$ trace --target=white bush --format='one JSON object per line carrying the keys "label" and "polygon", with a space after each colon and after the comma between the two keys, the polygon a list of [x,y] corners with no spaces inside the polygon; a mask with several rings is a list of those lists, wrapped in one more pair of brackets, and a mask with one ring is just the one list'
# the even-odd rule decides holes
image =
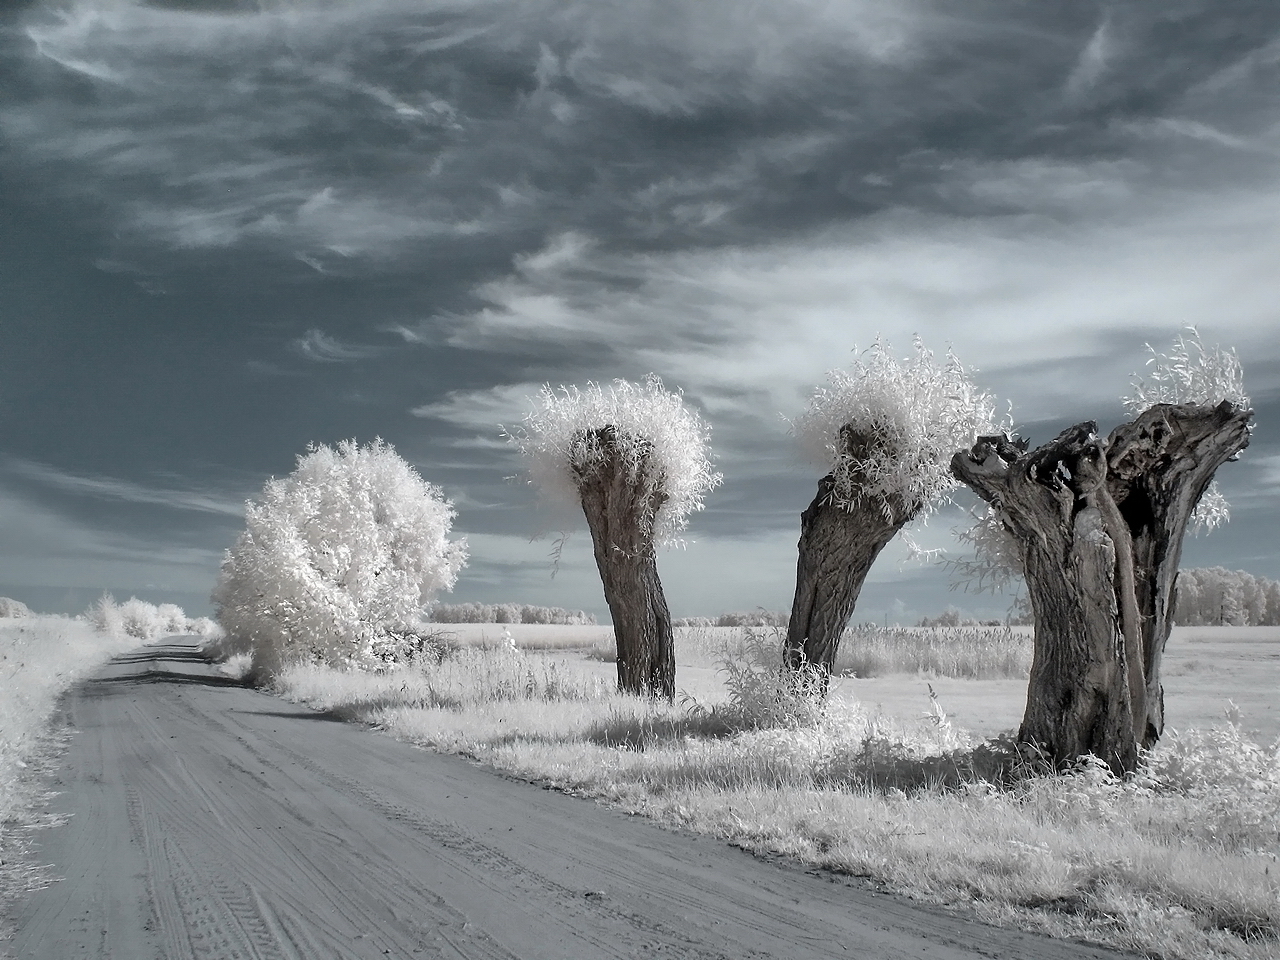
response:
{"label": "white bush", "polygon": [[268,480],[260,496],[246,505],[246,528],[225,558],[212,599],[231,646],[248,645],[254,652],[255,671],[264,678],[276,674],[285,662],[309,659],[365,666],[381,656],[396,637],[426,617],[426,606],[438,591],[451,589],[467,556],[465,540],[448,540],[455,511],[436,486],[425,481],[380,438],[365,448],[346,440],[334,448],[313,445],[288,478]]}
{"label": "white bush", "polygon": [[[956,357],[949,351],[944,364],[940,365],[917,337],[914,357],[899,361],[893,357],[889,343],[878,340],[847,369],[828,373],[829,386],[817,388],[806,411],[793,421],[792,431],[811,458],[834,474],[833,502],[846,509],[868,500],[891,512],[891,498],[899,497],[927,515],[941,498],[957,485],[949,470],[953,452],[971,446],[979,435],[1010,431],[1010,422],[996,420],[994,397],[977,389]],[[851,454],[840,436],[846,426],[869,441],[865,449]]]}
{"label": "white bush", "polygon": [[23,618],[31,616],[31,611],[23,602],[6,597],[0,597],[0,618]]}
{"label": "white bush", "polygon": [[[705,494],[722,482],[722,475],[713,470],[709,455],[709,429],[696,412],[685,406],[681,393],[666,390],[659,378],[651,375],[641,385],[618,379],[607,387],[589,382],[584,390],[574,386],[544,387],[521,425],[506,434],[530,460],[530,479],[547,494],[573,504],[579,502],[573,471],[600,459],[604,453],[592,432],[611,425],[616,431],[636,480],[660,487],[666,498],[656,513],[653,534],[654,544],[675,543],[693,511],[703,509]],[[653,456],[656,468],[640,476],[638,471],[646,456]],[[636,494],[641,499],[656,491],[642,488]]]}
{"label": "white bush", "polygon": [[100,631],[118,640],[131,638],[145,642],[151,642],[172,635],[190,635],[211,636],[218,631],[217,625],[207,618],[189,618],[180,606],[169,604],[154,605],[134,597],[118,605],[110,593],[105,594],[85,611],[84,617]]}

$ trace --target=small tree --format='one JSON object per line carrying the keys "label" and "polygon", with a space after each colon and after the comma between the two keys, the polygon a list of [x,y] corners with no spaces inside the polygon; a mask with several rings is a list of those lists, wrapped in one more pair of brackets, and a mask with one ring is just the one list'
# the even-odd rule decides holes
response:
{"label": "small tree", "polygon": [[255,676],[267,680],[287,662],[309,659],[358,666],[393,655],[404,633],[425,616],[424,605],[441,589],[451,589],[467,556],[465,540],[447,539],[455,512],[437,487],[425,481],[381,439],[363,448],[350,439],[336,446],[312,445],[289,477],[269,480],[258,498],[246,503],[246,528],[225,557],[212,597],[218,619],[233,643],[248,646],[253,652]]}
{"label": "small tree", "polygon": [[[1056,761],[1070,761],[1091,752],[1120,773],[1135,769],[1140,747],[1152,745],[1163,731],[1163,693],[1159,679],[1160,661],[1171,626],[1175,582],[1184,534],[1218,467],[1247,446],[1251,419],[1235,354],[1206,351],[1196,339],[1179,339],[1171,356],[1156,355],[1152,386],[1139,381],[1129,407],[1138,415],[1102,439],[1093,421],[1077,424],[1035,451],[1005,435],[981,437],[971,449],[954,454],[951,470],[993,507],[992,515],[1015,540],[1035,622],[1035,651],[1020,739],[1041,749]],[[1211,524],[1225,515],[1225,501],[1211,496],[1200,517]]]}
{"label": "small tree", "polygon": [[829,468],[808,508],[802,513],[795,590],[786,639],[786,661],[792,669],[811,664],[825,677],[833,667],[841,636],[853,613],[863,583],[877,555],[907,523],[927,515],[955,484],[947,464],[956,443],[970,443],[981,433],[995,430],[994,399],[976,388],[953,353],[940,365],[917,337],[914,358],[896,361],[888,344],[878,341],[847,370],[829,373],[829,387],[817,389],[806,410],[793,424],[794,433],[813,458]]}
{"label": "small tree", "polygon": [[676,541],[692,512],[702,508],[705,494],[721,482],[721,475],[712,469],[708,451],[709,429],[696,413],[686,407],[680,394],[667,391],[659,378],[651,376],[641,385],[618,379],[610,386],[543,388],[522,427],[507,435],[530,460],[530,476],[544,491],[580,504],[586,517],[616,639],[619,688],[625,692],[674,699],[675,663],[671,619],[656,567],[656,546]]}

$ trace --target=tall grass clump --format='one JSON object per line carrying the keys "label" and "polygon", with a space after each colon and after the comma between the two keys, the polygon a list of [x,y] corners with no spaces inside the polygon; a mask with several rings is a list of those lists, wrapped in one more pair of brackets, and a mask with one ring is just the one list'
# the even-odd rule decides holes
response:
{"label": "tall grass clump", "polygon": [[292,665],[277,681],[277,687],[291,697],[319,709],[341,708],[353,715],[381,707],[440,708],[459,711],[491,704],[520,701],[557,702],[597,701],[609,698],[612,686],[599,677],[574,668],[567,662],[522,653],[513,642],[489,647],[455,647],[437,660],[424,660],[376,674],[353,670],[335,670],[316,663]]}

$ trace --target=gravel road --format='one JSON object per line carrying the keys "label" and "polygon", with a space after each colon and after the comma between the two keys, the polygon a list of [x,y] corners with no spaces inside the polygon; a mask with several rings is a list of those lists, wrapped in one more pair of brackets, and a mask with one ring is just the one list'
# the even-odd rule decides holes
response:
{"label": "gravel road", "polygon": [[67,824],[40,832],[37,853],[61,879],[15,908],[16,938],[5,946],[21,960],[253,958],[303,960],[371,958],[716,958],[1028,958],[1066,960],[1119,956],[1102,950],[995,928],[785,865],[765,862],[715,840],[661,829],[600,805],[509,779],[461,758],[434,754],[229,683],[199,657],[191,641],[176,639],[120,657],[95,679],[76,687],[64,705],[74,736],[56,778],[53,812],[69,816]]}

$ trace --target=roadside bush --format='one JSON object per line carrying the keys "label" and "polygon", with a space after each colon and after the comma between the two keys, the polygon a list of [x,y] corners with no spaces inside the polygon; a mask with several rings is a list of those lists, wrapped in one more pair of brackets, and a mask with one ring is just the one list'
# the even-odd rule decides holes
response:
{"label": "roadside bush", "polygon": [[22,602],[6,597],[0,597],[0,618],[16,618],[31,617],[31,610]]}
{"label": "roadside bush", "polygon": [[154,605],[134,597],[118,605],[110,593],[105,593],[85,611],[84,617],[99,630],[116,639],[133,638],[147,643],[171,635],[197,635],[210,638],[219,632],[218,626],[208,618],[189,618],[180,606],[173,604]]}
{"label": "roadside bush", "polygon": [[365,447],[344,440],[335,448],[314,444],[286,479],[269,479],[260,496],[246,505],[246,528],[225,558],[212,596],[219,622],[233,639],[231,646],[252,649],[254,678],[262,681],[275,677],[286,663],[307,660],[363,667],[398,658],[405,650],[405,638],[426,615],[426,605],[439,590],[451,589],[467,557],[465,541],[447,539],[455,512],[438,487],[426,482],[381,439]]}

